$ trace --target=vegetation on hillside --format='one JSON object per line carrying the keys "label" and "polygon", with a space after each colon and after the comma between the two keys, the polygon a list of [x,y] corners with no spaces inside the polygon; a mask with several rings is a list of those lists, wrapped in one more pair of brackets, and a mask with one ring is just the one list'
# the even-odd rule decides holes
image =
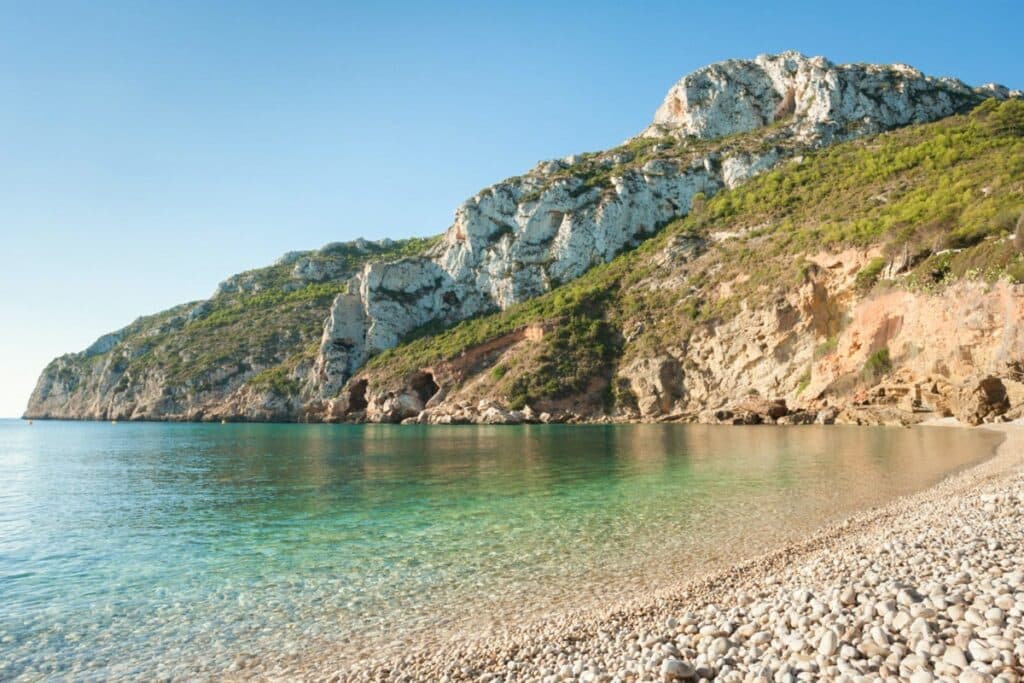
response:
{"label": "vegetation on hillside", "polygon": [[796,147],[796,143],[783,128],[788,119],[783,119],[771,125],[750,131],[712,139],[673,136],[637,137],[608,150],[573,155],[571,164],[543,176],[541,183],[519,199],[525,203],[541,197],[546,190],[556,183],[571,181],[578,183],[571,194],[579,196],[591,190],[603,191],[612,188],[613,179],[623,177],[627,172],[640,170],[649,162],[659,160],[685,164],[702,158],[713,151],[724,156],[735,154],[763,152],[778,147]]}
{"label": "vegetation on hillside", "polygon": [[[250,385],[286,396],[299,392],[299,382],[289,378],[287,371],[314,354],[332,299],[347,288],[347,280],[368,262],[390,260],[421,253],[437,242],[437,238],[415,238],[400,241],[333,244],[315,252],[302,252],[273,265],[235,275],[209,301],[189,303],[136,321],[124,329],[121,340],[111,349],[101,354],[72,354],[61,359],[82,375],[95,365],[112,361],[122,377],[114,391],[125,391],[133,383],[151,375],[159,378],[168,391],[179,389],[190,395],[213,389],[239,376],[249,376]],[[329,264],[334,275],[324,282],[312,282],[297,278],[292,273],[297,258]]]}
{"label": "vegetation on hillside", "polygon": [[[399,377],[419,367],[455,357],[474,346],[531,323],[545,322],[551,330],[544,340],[540,363],[516,377],[503,377],[501,386],[510,387],[507,397],[515,405],[575,393],[593,378],[610,377],[623,352],[622,333],[633,329],[632,353],[649,352],[663,346],[666,336],[685,341],[689,328],[733,316],[741,304],[756,306],[769,302],[808,277],[808,255],[848,247],[879,247],[884,256],[870,263],[857,279],[862,291],[892,284],[879,281],[887,264],[901,253],[907,262],[899,279],[902,286],[935,290],[961,278],[992,280],[1005,277],[1019,281],[1024,273],[1024,255],[1009,244],[1024,207],[1024,102],[988,100],[971,113],[858,140],[822,150],[699,203],[689,217],[673,223],[639,247],[538,298],[500,312],[468,320],[444,332],[430,326],[412,333],[403,345],[374,357],[368,368],[384,379]],[[685,256],[666,269],[663,255],[700,242],[710,250],[700,270],[688,268]],[[877,357],[865,372],[885,372],[887,358]],[[715,239],[715,234],[727,232],[739,237]]]}
{"label": "vegetation on hillside", "polygon": [[[868,263],[856,279],[863,294],[877,287],[900,286],[933,291],[961,278],[1024,280],[1024,238],[1015,237],[1024,207],[1024,101],[988,101],[967,114],[841,144],[798,158],[735,189],[695,198],[690,216],[673,222],[635,249],[536,299],[444,329],[435,323],[411,332],[401,345],[372,359],[367,368],[383,381],[399,381],[412,371],[457,356],[478,345],[537,322],[547,331],[528,362],[489,369],[489,378],[513,406],[601,391],[623,362],[685,343],[694,329],[730,319],[744,306],[759,307],[776,300],[814,274],[810,255],[850,247],[878,249],[882,256]],[[330,303],[363,264],[423,253],[436,242],[416,239],[389,243],[345,243],[293,255],[272,266],[235,275],[208,301],[184,305],[132,322],[111,349],[59,358],[71,384],[89,377],[93,368],[111,367],[119,378],[115,393],[151,380],[167,394],[187,397],[241,383],[286,397],[302,391],[295,369],[313,358]],[[714,141],[667,138],[638,138],[607,152],[578,155],[571,164],[544,177],[543,183],[574,181],[579,192],[606,191],[614,178],[660,158],[682,162],[715,149],[723,156],[795,145],[782,128],[771,127]],[[328,275],[294,276],[297,262]],[[878,358],[864,373],[886,372],[885,358]],[[819,348],[835,347],[835,336],[819,340]],[[603,394],[610,402],[618,393],[605,387]],[[884,279],[899,270],[896,282]]]}

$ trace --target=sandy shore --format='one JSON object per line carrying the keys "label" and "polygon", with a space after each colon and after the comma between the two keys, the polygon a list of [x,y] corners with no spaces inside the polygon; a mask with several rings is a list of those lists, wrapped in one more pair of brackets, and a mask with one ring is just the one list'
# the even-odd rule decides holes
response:
{"label": "sandy shore", "polygon": [[873,681],[908,680],[918,683],[935,680],[1012,682],[1024,679],[1024,424],[991,426],[1006,434],[994,457],[921,492],[857,514],[800,542],[697,581],[671,587],[622,608],[511,627],[501,638],[409,652],[400,662],[367,662],[357,670],[288,672],[303,678],[337,680],[474,681],[794,681],[801,680]]}

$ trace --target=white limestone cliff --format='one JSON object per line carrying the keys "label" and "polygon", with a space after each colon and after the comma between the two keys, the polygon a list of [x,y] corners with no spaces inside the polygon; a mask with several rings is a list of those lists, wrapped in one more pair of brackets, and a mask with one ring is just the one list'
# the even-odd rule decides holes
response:
{"label": "white limestone cliff", "polygon": [[[674,151],[660,153],[656,141],[646,148],[629,144],[602,154],[543,162],[527,174],[488,187],[461,205],[443,239],[427,256],[367,265],[332,307],[308,390],[312,398],[329,399],[371,355],[396,345],[413,329],[429,323],[451,324],[479,313],[507,307],[543,293],[630,248],[668,222],[687,214],[694,196],[732,187],[804,150],[905,125],[939,119],[970,107],[985,97],[1003,98],[1015,94],[995,84],[974,89],[955,79],[929,77],[908,66],[836,65],[823,58],[789,52],[709,65],[683,78],[671,88],[651,123],[634,141],[667,136],[680,141]],[[765,129],[758,145],[694,146],[686,141],[712,140]],[[604,184],[591,182],[600,175]]]}
{"label": "white limestone cliff", "polygon": [[753,60],[730,60],[704,67],[684,77],[670,89],[645,135],[659,135],[672,132],[704,139],[713,139],[756,129],[791,116],[795,132],[809,138],[874,133],[900,126],[934,120],[958,112],[965,102],[980,96],[1005,98],[1013,93],[993,83],[973,89],[957,79],[930,77],[907,65],[834,64],[823,57],[808,58],[795,51],[775,55],[761,55]]}

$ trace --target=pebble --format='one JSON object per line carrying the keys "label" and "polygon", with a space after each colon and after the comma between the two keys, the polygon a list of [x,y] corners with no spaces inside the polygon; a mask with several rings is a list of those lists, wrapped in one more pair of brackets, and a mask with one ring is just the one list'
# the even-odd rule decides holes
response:
{"label": "pebble", "polygon": [[967,668],[968,664],[964,651],[956,645],[949,645],[946,649],[943,655],[943,661],[961,669]]}
{"label": "pebble", "polygon": [[827,629],[822,636],[818,646],[818,652],[825,657],[830,657],[835,654],[838,647],[839,638],[837,633],[831,629]]}
{"label": "pebble", "polygon": [[661,668],[662,678],[667,681],[671,681],[685,679],[694,677],[695,673],[695,669],[690,665],[679,660],[670,658],[663,661]]}
{"label": "pebble", "polygon": [[977,640],[971,640],[968,648],[972,661],[978,661],[988,663],[995,659],[996,655],[993,651]]}

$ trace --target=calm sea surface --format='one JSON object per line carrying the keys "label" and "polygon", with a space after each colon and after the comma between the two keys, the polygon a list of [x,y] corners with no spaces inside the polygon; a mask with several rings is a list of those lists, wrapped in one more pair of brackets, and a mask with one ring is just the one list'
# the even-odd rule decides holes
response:
{"label": "calm sea surface", "polygon": [[1001,437],[993,432],[933,428],[626,426],[422,427],[298,425],[121,424],[0,421],[0,680],[72,677],[139,679],[161,674],[207,675],[225,671],[240,653],[270,659],[335,653],[346,658],[395,642],[455,638],[519,620],[640,595],[671,579],[690,576],[800,537],[831,520],[920,488],[989,455]]}

